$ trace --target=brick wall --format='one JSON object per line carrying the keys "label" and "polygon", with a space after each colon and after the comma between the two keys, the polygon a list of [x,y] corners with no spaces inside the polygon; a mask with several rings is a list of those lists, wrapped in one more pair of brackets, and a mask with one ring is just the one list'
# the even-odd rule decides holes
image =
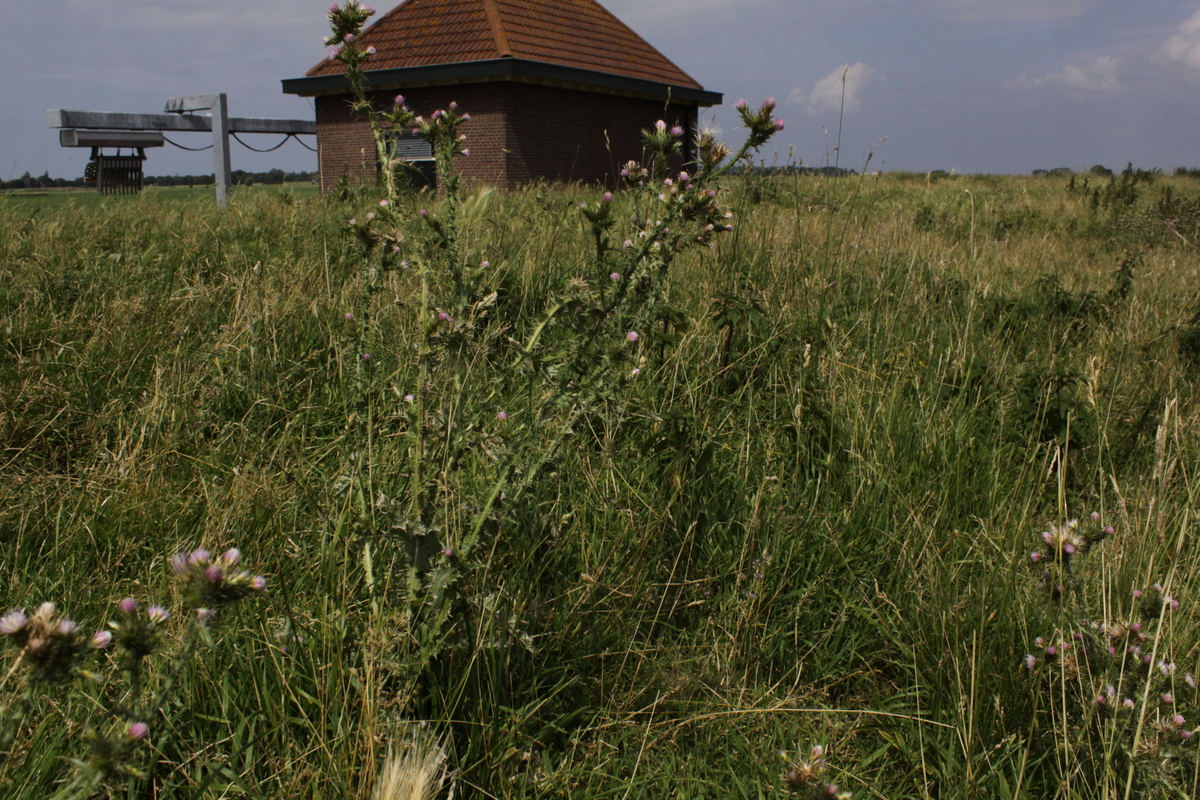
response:
{"label": "brick wall", "polygon": [[[456,168],[465,179],[505,188],[540,180],[613,184],[624,161],[642,158],[641,131],[660,119],[686,127],[689,141],[695,128],[696,108],[678,104],[665,108],[663,102],[513,82],[498,82],[401,90],[410,108],[423,115],[457,100],[461,111],[470,113],[471,119],[460,127],[471,155],[457,158]],[[334,189],[343,178],[355,183],[373,183],[376,175],[375,153],[368,126],[353,115],[345,96],[316,97],[316,115],[322,193]],[[390,107],[394,92],[372,97],[378,108]]]}

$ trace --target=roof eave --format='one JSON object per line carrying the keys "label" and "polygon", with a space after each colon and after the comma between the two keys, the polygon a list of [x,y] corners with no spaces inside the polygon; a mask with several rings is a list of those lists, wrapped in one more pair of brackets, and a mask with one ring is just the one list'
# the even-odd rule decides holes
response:
{"label": "roof eave", "polygon": [[[372,90],[386,90],[424,86],[506,81],[549,84],[600,92],[660,99],[670,97],[673,101],[707,107],[722,104],[721,93],[544,62],[509,57],[504,58],[369,71],[365,73],[365,88]],[[310,96],[350,93],[350,85],[346,74],[287,79],[281,80],[283,93]]]}

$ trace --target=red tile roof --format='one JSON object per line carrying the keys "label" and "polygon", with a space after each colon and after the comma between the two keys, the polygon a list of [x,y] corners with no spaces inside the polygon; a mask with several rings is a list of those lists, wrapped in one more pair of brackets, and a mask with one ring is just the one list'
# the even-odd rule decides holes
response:
{"label": "red tile roof", "polygon": [[[378,50],[367,67],[371,71],[475,61],[511,57],[595,71],[682,87],[701,89],[703,87],[594,0],[406,0],[369,26],[357,40],[362,47],[373,46]],[[345,73],[344,65],[326,60],[306,72],[308,78]]]}

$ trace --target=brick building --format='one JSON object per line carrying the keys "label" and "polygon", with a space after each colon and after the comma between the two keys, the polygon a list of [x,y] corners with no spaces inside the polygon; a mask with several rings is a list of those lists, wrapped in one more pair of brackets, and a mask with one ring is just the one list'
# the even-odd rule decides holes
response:
{"label": "brick building", "polygon": [[[613,183],[622,163],[642,157],[641,131],[660,119],[686,129],[685,142],[693,140],[699,109],[721,103],[721,94],[706,90],[594,0],[406,0],[362,32],[358,45],[377,48],[366,72],[366,86],[378,108],[385,109],[400,92],[414,112],[425,115],[454,101],[472,117],[462,126],[471,154],[457,158],[456,169],[466,178],[505,188],[540,180]],[[344,64],[326,59],[309,70],[303,78],[283,80],[283,92],[315,98],[321,189],[328,192],[342,180],[373,182],[377,170],[368,126],[349,109],[349,85]],[[402,133],[399,150],[405,159],[432,167],[428,144]]]}

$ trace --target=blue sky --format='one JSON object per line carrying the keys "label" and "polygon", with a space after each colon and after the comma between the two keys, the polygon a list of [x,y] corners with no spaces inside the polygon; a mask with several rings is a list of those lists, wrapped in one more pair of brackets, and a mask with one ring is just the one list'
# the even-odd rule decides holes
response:
{"label": "blue sky", "polygon": [[[783,163],[793,156],[812,166],[838,161],[856,169],[1014,173],[1061,166],[1157,167],[1200,166],[1200,0],[607,0],[604,5],[709,89],[725,93],[726,104],[704,116],[732,142],[737,138],[733,101],[774,96],[788,127],[765,156]],[[324,56],[325,0],[62,0],[53,4],[2,0],[0,66],[0,180],[47,171],[56,178],[81,176],[88,152],[61,148],[43,113],[49,108],[159,113],[168,96],[225,91],[233,115],[312,119],[311,101],[281,94],[279,80],[298,76]],[[316,155],[291,142],[275,153],[260,156],[234,144],[234,169],[314,170]],[[212,173],[212,155],[165,148],[149,151],[148,174]],[[192,147],[206,144],[205,134],[171,137]],[[243,137],[254,146],[273,146],[279,137]],[[841,153],[833,152],[843,99]]]}

